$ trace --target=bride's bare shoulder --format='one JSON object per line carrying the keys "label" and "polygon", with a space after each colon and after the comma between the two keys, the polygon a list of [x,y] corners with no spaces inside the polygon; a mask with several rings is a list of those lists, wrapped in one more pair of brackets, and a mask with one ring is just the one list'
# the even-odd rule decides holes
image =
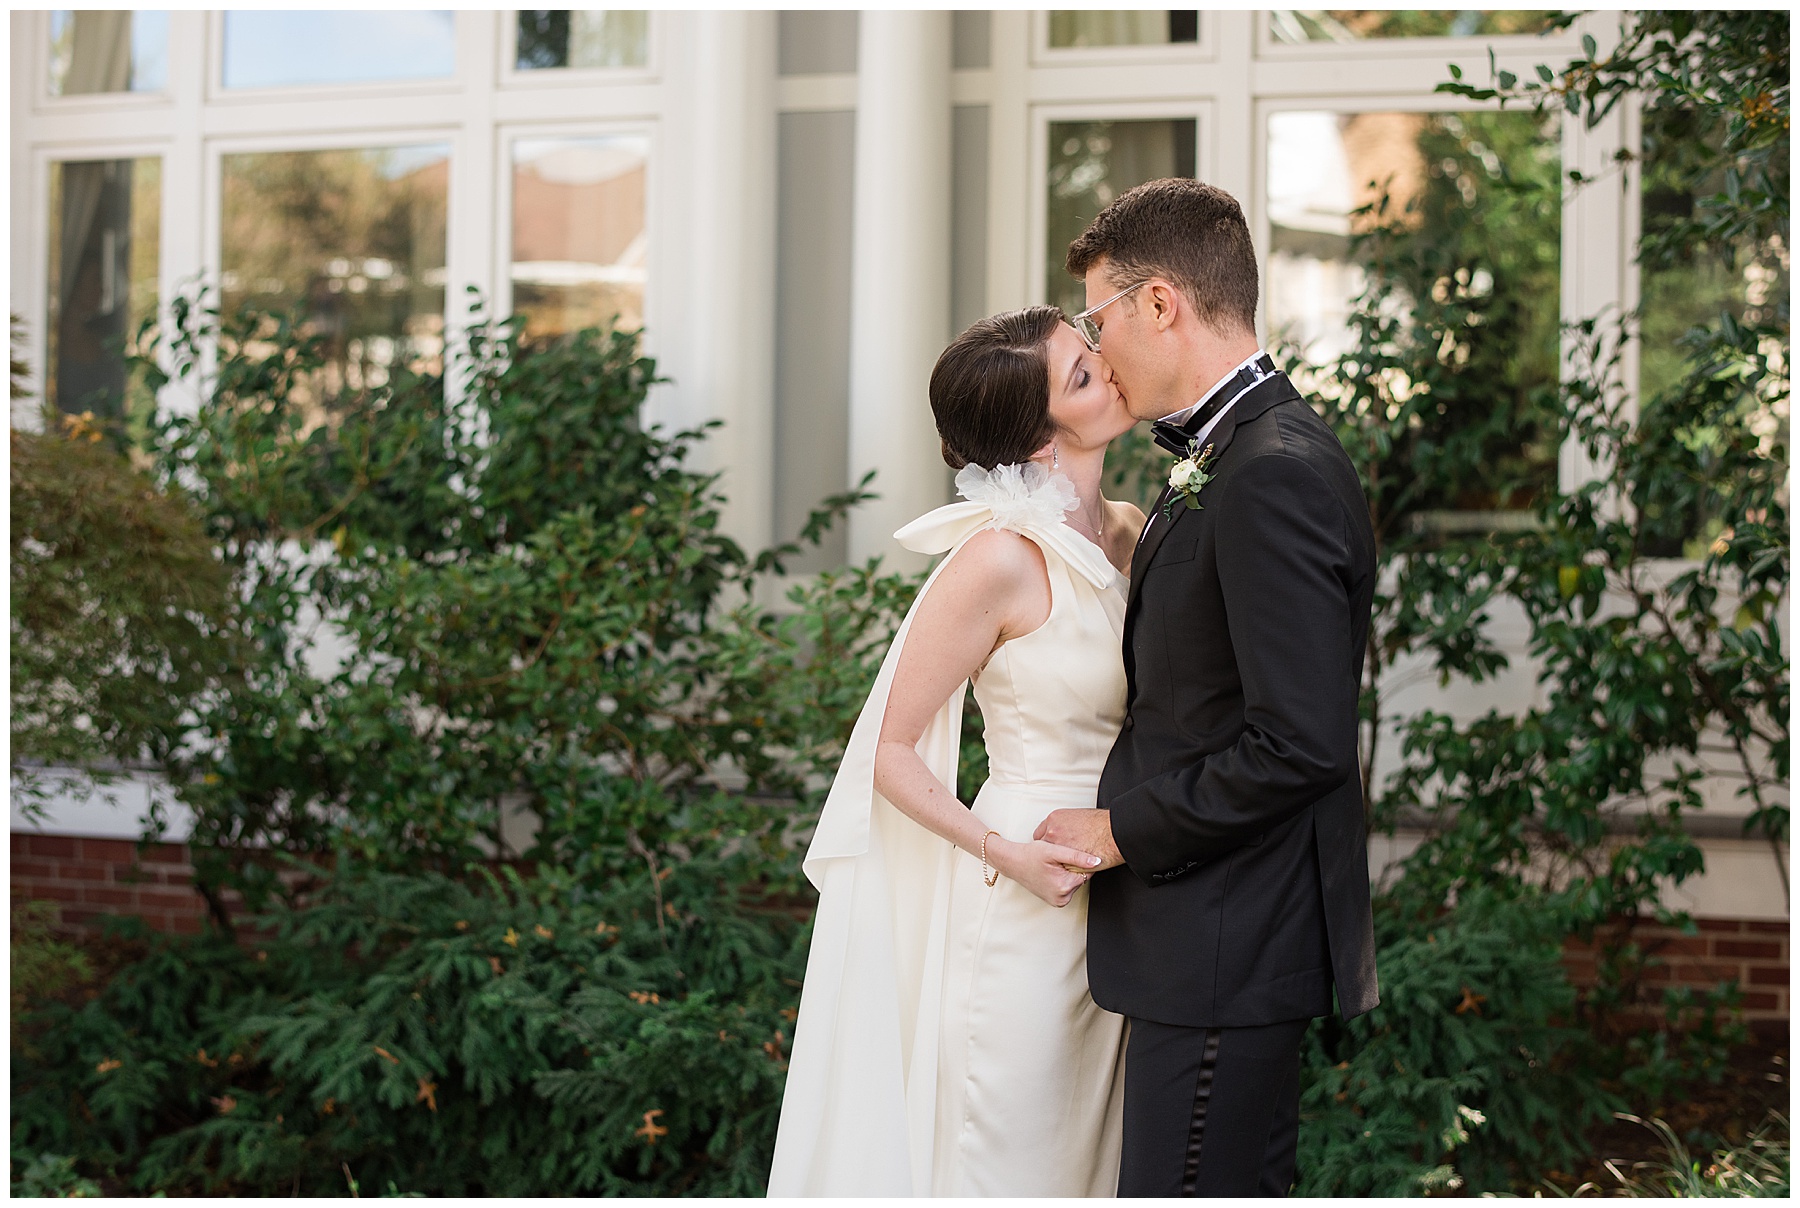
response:
{"label": "bride's bare shoulder", "polygon": [[1017,532],[1006,529],[987,529],[969,538],[953,556],[945,574],[955,573],[962,577],[979,581],[996,589],[1035,583],[1046,578],[1047,568],[1043,553],[1035,541]]}

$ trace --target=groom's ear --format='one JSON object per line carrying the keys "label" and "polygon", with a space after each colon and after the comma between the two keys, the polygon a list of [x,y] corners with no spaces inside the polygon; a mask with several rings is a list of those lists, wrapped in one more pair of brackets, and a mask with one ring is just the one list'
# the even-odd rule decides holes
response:
{"label": "groom's ear", "polygon": [[1168,331],[1174,326],[1181,312],[1183,300],[1178,290],[1171,284],[1159,279],[1149,283],[1143,291],[1147,296],[1145,301],[1155,328],[1159,333]]}

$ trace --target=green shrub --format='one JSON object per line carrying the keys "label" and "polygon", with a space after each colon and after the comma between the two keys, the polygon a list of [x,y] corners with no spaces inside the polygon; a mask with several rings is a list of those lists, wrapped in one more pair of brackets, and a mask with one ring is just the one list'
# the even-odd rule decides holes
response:
{"label": "green shrub", "polygon": [[1376,920],[1383,1002],[1373,1011],[1347,1023],[1332,1018],[1315,1023],[1308,1036],[1303,1075],[1299,1195],[1390,1196],[1459,1189],[1471,1192],[1502,1190],[1582,1153],[1581,1133],[1588,1125],[1604,1121],[1622,1104],[1602,1086],[1592,1040],[1574,1025],[1575,993],[1560,968],[1561,935],[1543,921],[1554,909],[1539,893],[1508,897],[1489,887],[1474,887],[1447,913],[1422,917],[1401,911],[1392,899],[1380,903]]}
{"label": "green shrub", "polygon": [[10,965],[10,996],[12,1027],[12,1048],[17,1053],[26,1042],[19,1023],[26,1011],[39,1003],[56,998],[92,979],[93,964],[81,949],[59,937],[53,929],[57,914],[56,903],[38,900],[15,900],[11,906]]}
{"label": "green shrub", "polygon": [[594,889],[563,875],[484,874],[467,883],[436,874],[339,872],[310,907],[269,917],[270,932],[246,949],[216,936],[164,940],[82,1009],[52,1005],[31,1021],[42,1035],[40,1051],[13,1064],[14,1181],[22,1180],[19,1154],[79,1153],[81,1174],[122,1180],[135,1191],[177,1194],[343,1194],[346,1171],[359,1183],[436,1195],[759,1194],[767,1174],[807,936],[790,903],[761,902],[743,892],[745,856],[717,847],[653,875],[647,868]]}

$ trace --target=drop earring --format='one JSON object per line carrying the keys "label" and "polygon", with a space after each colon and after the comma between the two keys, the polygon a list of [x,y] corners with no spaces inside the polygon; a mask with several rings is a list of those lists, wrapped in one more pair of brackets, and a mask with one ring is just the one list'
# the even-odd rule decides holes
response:
{"label": "drop earring", "polygon": [[1052,444],[1052,471],[1058,470],[1059,464],[1058,451],[1056,446]]}

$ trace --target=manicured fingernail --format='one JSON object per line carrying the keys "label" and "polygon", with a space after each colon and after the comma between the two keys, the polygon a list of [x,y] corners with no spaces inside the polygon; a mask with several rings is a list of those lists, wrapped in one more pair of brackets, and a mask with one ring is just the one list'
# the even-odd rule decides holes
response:
{"label": "manicured fingernail", "polygon": [[1097,866],[1102,862],[1099,856],[1088,856],[1088,863],[1093,866]]}

